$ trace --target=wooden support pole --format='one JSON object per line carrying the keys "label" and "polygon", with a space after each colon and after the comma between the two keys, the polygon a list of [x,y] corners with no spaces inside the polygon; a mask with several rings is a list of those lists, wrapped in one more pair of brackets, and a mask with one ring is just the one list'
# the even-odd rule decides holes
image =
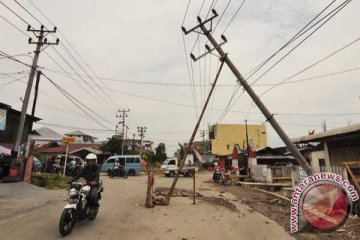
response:
{"label": "wooden support pole", "polygon": [[195,205],[196,204],[195,199],[196,195],[195,186],[195,168],[192,170],[190,171],[193,171],[193,204]]}

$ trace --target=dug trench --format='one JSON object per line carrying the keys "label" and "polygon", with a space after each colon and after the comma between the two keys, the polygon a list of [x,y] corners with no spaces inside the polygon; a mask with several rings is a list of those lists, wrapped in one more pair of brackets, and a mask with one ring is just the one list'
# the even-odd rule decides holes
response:
{"label": "dug trench", "polygon": [[[270,194],[265,193],[264,191],[260,191],[251,186],[238,186],[234,185],[230,186],[224,186],[214,183],[210,180],[206,182],[213,187],[218,189],[219,193],[230,193],[235,196],[241,203],[246,205],[255,211],[275,221],[287,231],[290,229],[290,209],[291,205],[289,201],[283,199]],[[316,230],[308,226],[301,232],[296,234],[292,234],[293,237],[300,240],[334,239],[341,240],[351,240],[360,239],[360,217],[350,216],[346,223],[339,228],[333,231],[329,231],[325,232]],[[285,191],[275,191],[266,189],[266,191],[282,196],[289,199],[291,198],[291,192]]]}

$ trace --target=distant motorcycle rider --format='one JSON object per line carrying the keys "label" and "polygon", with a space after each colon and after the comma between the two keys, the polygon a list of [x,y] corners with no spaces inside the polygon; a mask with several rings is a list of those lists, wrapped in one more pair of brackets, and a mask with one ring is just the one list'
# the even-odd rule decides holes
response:
{"label": "distant motorcycle rider", "polygon": [[91,188],[89,196],[89,204],[92,209],[93,207],[95,211],[98,211],[99,203],[98,205],[97,193],[99,186],[99,169],[97,165],[96,164],[97,160],[97,156],[95,154],[91,153],[86,156],[86,165],[78,175],[69,181],[70,182],[76,181],[80,178],[84,178],[87,182],[87,183]]}

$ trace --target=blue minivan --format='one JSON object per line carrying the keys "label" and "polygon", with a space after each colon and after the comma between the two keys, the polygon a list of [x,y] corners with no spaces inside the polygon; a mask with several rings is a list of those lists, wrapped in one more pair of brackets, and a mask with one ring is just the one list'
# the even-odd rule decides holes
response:
{"label": "blue minivan", "polygon": [[113,169],[116,160],[118,160],[121,165],[124,166],[129,176],[131,176],[140,175],[142,171],[141,159],[139,155],[116,155],[108,158],[103,164],[101,168],[101,172],[107,172],[108,169]]}

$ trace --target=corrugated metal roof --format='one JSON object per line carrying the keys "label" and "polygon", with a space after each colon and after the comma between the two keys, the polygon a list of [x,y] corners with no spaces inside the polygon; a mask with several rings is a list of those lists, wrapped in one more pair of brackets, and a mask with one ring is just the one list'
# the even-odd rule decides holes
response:
{"label": "corrugated metal roof", "polygon": [[[38,133],[41,137],[56,138],[60,139],[64,136],[55,131],[51,129],[46,127],[41,127],[43,128],[39,128],[34,130],[33,131]],[[36,138],[35,136],[34,138]]]}
{"label": "corrugated metal roof", "polygon": [[316,133],[312,135],[308,135],[291,139],[292,142],[295,143],[314,142],[317,142],[323,139],[336,136],[346,135],[351,133],[360,132],[360,124],[349,125],[351,126],[349,126],[335,129],[332,129],[324,132]]}

